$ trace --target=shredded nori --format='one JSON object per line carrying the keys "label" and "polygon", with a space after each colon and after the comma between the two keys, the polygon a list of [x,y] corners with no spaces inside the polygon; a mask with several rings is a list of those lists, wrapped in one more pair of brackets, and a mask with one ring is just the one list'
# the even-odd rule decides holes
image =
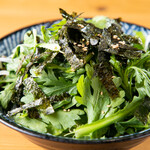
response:
{"label": "shredded nori", "polygon": [[95,74],[99,76],[100,80],[103,84],[112,98],[116,98],[117,97],[119,93],[117,89],[112,80],[113,75],[112,70],[112,69],[109,62],[110,58],[110,54],[112,54],[118,56],[123,58],[121,59],[136,59],[140,58],[143,51],[138,49],[134,47],[134,44],[141,44],[141,41],[137,38],[133,37],[129,35],[124,35],[124,34],[121,28],[120,19],[116,19],[116,22],[112,23],[110,27],[102,29],[96,27],[92,24],[85,21],[86,20],[77,19],[78,16],[77,13],[69,14],[64,10],[60,8],[60,14],[61,12],[63,18],[67,20],[66,24],[60,30],[58,34],[59,34],[59,43],[61,47],[65,57],[69,62],[73,70],[79,69],[79,68],[83,67],[86,62],[85,61],[86,56],[90,53],[94,54],[96,58],[96,61]]}

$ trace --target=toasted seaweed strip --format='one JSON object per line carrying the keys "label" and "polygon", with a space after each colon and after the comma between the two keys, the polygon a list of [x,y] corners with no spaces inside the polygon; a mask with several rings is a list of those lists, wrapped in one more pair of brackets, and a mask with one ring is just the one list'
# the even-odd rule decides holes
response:
{"label": "toasted seaweed strip", "polygon": [[31,102],[27,104],[25,104],[20,107],[14,109],[10,111],[8,111],[7,115],[10,116],[12,116],[18,113],[23,111],[24,110],[25,110],[36,107],[42,105],[43,101],[43,99],[41,98],[37,100],[36,100],[33,102]]}
{"label": "toasted seaweed strip", "polygon": [[112,98],[113,99],[119,96],[119,92],[114,83],[112,80],[113,75],[111,66],[109,62],[109,58],[106,53],[101,51],[100,53],[99,51],[99,62],[95,67],[95,75],[98,76],[99,76],[99,78],[102,83],[107,90],[109,94]]}
{"label": "toasted seaweed strip", "polygon": [[42,104],[40,108],[40,111],[42,111],[47,114],[50,114],[51,112],[55,112],[54,111],[50,102],[50,99],[46,97],[46,95],[44,93],[33,79],[34,78],[28,77],[30,78],[25,79],[23,83],[25,87],[24,88],[24,95],[29,94],[27,93],[32,93],[34,95],[35,99],[37,99],[42,98],[43,102],[42,100]]}
{"label": "toasted seaweed strip", "polygon": [[9,112],[8,113],[9,116],[15,115],[15,114],[24,110],[26,110],[32,108],[38,107],[40,111],[41,111],[46,114],[49,114],[54,113],[54,110],[50,102],[50,99],[46,97],[46,95],[44,93],[33,79],[34,78],[28,77],[30,78],[26,78],[23,82],[24,88],[22,90],[24,95],[29,94],[27,93],[32,93],[34,97],[36,100],[32,102],[21,106],[21,107],[14,109]]}
{"label": "toasted seaweed strip", "polygon": [[83,66],[84,64],[83,63],[83,59],[81,59],[77,58],[76,54],[74,54],[72,50],[69,46],[67,39],[64,37],[62,36],[66,34],[64,32],[62,29],[60,33],[59,44],[61,45],[62,49],[62,50],[64,53],[65,58],[66,58],[71,65],[72,69],[75,70]]}
{"label": "toasted seaweed strip", "polygon": [[[27,55],[23,61],[27,60],[25,59],[30,59],[30,62],[27,64],[25,69],[22,75],[18,77],[15,88],[16,89],[16,93],[21,93],[19,92],[18,92],[21,88],[23,81],[24,76],[25,76],[33,65],[40,59],[45,56],[47,56],[47,58],[43,63],[39,65],[39,72],[43,70],[47,63],[51,63],[53,59],[54,59],[57,54],[57,52],[53,52],[50,50],[46,50],[46,51],[40,54],[35,54]],[[21,61],[21,66],[19,66],[17,73],[19,73],[22,67],[22,63]],[[20,96],[16,96],[19,97],[16,99],[20,99]]]}
{"label": "toasted seaweed strip", "polygon": [[97,61],[98,63],[96,67],[97,74],[112,98],[114,98],[118,96],[118,91],[114,84],[112,80],[113,73],[109,63],[109,59],[110,54],[112,54],[117,55],[123,59],[136,59],[140,58],[143,51],[136,48],[134,48],[133,44],[141,44],[139,39],[136,38],[129,35],[124,35],[122,30],[121,28],[120,19],[116,20],[116,22],[111,23],[111,24],[108,28],[100,29],[96,27],[93,24],[89,23],[85,22],[87,21],[77,19],[78,14],[74,13],[70,15],[65,11],[62,9],[60,9],[60,13],[63,15],[61,16],[67,20],[66,24],[65,24],[59,32],[59,43],[61,46],[64,53],[65,58],[67,59],[71,66],[73,70],[75,70],[81,67],[86,63],[85,61],[85,57],[91,52],[96,55],[97,53]]}

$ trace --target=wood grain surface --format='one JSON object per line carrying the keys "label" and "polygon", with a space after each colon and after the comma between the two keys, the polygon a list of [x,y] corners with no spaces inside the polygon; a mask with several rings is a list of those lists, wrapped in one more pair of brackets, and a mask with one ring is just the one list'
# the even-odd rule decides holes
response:
{"label": "wood grain surface", "polygon": [[[144,26],[150,28],[150,0],[0,0],[0,38],[14,31],[19,29],[33,24],[51,20],[61,18],[58,9],[60,7],[67,10],[69,12],[75,11],[81,13],[79,12],[84,12],[82,16],[85,17],[92,17],[98,15],[104,15],[113,18],[121,17],[125,21],[130,22]],[[7,127],[0,123],[0,150],[44,150],[44,149],[32,143],[25,138],[22,134]],[[147,138],[143,143],[136,147],[130,150],[150,150],[150,138]]]}

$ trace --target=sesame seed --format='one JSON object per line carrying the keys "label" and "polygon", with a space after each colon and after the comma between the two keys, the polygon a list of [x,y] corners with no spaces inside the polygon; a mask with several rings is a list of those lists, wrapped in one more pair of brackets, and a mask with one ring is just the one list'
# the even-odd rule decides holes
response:
{"label": "sesame seed", "polygon": [[71,68],[71,71],[74,72],[76,70],[73,68]]}
{"label": "sesame seed", "polygon": [[82,45],[80,44],[76,45],[79,47],[82,47]]}
{"label": "sesame seed", "polygon": [[78,43],[75,42],[72,44],[76,45]]}
{"label": "sesame seed", "polygon": [[82,42],[82,46],[84,49],[85,46]]}
{"label": "sesame seed", "polygon": [[102,35],[101,34],[97,34],[97,36],[102,37]]}
{"label": "sesame seed", "polygon": [[80,59],[80,62],[83,62],[83,59]]}
{"label": "sesame seed", "polygon": [[84,28],[84,25],[80,24],[78,24],[78,27]]}
{"label": "sesame seed", "polygon": [[64,109],[62,110],[65,112],[68,110]]}
{"label": "sesame seed", "polygon": [[120,41],[117,43],[124,45],[125,45],[125,41]]}
{"label": "sesame seed", "polygon": [[116,45],[112,44],[111,47],[114,49],[119,48],[119,45],[117,43]]}
{"label": "sesame seed", "polygon": [[105,114],[105,111],[102,111],[102,114]]}
{"label": "sesame seed", "polygon": [[85,40],[83,37],[82,41],[84,42]]}
{"label": "sesame seed", "polygon": [[113,39],[117,39],[119,37],[117,35],[113,35]]}
{"label": "sesame seed", "polygon": [[69,112],[72,110],[68,109],[68,113]]}
{"label": "sesame seed", "polygon": [[86,45],[89,45],[89,41],[88,42],[87,40]]}
{"label": "sesame seed", "polygon": [[88,49],[88,47],[83,47],[82,49],[83,51],[87,51]]}
{"label": "sesame seed", "polygon": [[111,105],[107,105],[108,108],[112,106]]}
{"label": "sesame seed", "polygon": [[103,95],[103,92],[101,90],[100,95]]}

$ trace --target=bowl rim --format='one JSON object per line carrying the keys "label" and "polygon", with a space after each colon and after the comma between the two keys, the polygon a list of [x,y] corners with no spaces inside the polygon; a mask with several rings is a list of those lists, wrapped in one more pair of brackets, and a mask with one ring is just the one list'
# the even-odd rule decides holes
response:
{"label": "bowl rim", "polygon": [[0,123],[1,123],[12,129],[13,129],[19,132],[29,136],[33,136],[33,137],[47,140],[51,141],[64,143],[79,144],[98,144],[111,143],[122,142],[126,141],[139,139],[148,137],[150,134],[150,128],[148,129],[142,130],[142,131],[131,134],[125,135],[124,136],[112,137],[104,139],[78,139],[66,137],[59,136],[55,136],[51,134],[45,133],[40,133],[36,131],[34,131],[28,128],[22,126],[16,123],[12,120],[9,118],[5,116],[1,116],[0,114]]}
{"label": "bowl rim", "polygon": [[[142,130],[142,131],[131,134],[125,135],[123,136],[113,137],[102,139],[78,139],[65,137],[59,136],[55,136],[51,134],[45,133],[45,134],[34,131],[28,128],[22,126],[16,123],[12,120],[6,116],[4,115],[0,112],[0,123],[1,123],[9,127],[10,128],[15,130],[26,135],[32,136],[34,137],[43,139],[52,141],[65,143],[78,144],[94,144],[111,143],[120,142],[124,141],[133,140],[137,139],[144,138],[148,137],[150,134],[150,128],[148,129]],[[50,24],[56,23],[54,22],[62,20],[60,19],[54,19],[52,20],[46,21],[33,24],[20,28],[3,36],[0,40],[1,41],[6,38],[18,32],[19,32],[24,29],[27,29],[33,26],[49,23]],[[126,23],[130,25],[134,25],[146,29],[150,30],[150,28],[144,26],[129,22],[125,21],[121,21],[124,23]],[[90,18],[86,18],[84,19],[88,19]]]}

